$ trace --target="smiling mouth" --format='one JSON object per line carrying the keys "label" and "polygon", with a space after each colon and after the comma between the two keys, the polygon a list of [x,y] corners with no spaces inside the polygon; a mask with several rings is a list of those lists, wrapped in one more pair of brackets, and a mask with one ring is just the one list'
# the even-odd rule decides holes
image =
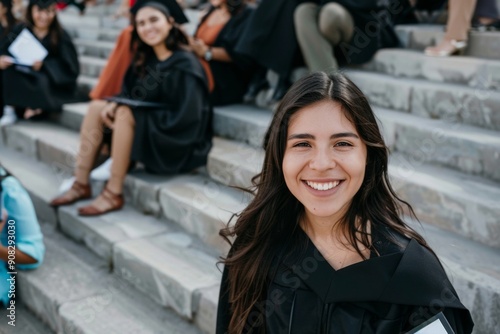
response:
{"label": "smiling mouth", "polygon": [[330,190],[338,186],[344,180],[335,180],[337,181],[325,182],[319,182],[305,181],[305,182],[310,188],[321,191],[325,191]]}

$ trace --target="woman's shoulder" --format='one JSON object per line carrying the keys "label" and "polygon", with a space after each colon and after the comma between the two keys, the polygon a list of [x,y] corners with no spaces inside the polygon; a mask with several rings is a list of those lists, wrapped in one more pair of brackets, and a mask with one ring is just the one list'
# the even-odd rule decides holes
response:
{"label": "woman's shoulder", "polygon": [[176,50],[167,60],[163,61],[158,64],[158,68],[160,71],[169,72],[173,70],[176,70],[180,72],[191,74],[197,77],[203,77],[203,69],[201,64],[197,57],[191,52],[186,50]]}

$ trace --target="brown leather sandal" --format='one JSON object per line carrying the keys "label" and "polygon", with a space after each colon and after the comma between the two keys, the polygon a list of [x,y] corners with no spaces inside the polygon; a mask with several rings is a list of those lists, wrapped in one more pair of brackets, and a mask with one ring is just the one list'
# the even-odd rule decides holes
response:
{"label": "brown leather sandal", "polygon": [[63,194],[53,199],[50,203],[51,206],[55,207],[69,205],[74,203],[77,201],[87,199],[91,197],[92,193],[90,185],[88,183],[87,185],[74,181],[74,182],[70,189]]}
{"label": "brown leather sandal", "polygon": [[91,204],[78,209],[78,214],[81,216],[96,216],[104,214],[110,212],[119,210],[123,207],[124,203],[123,194],[117,194],[113,192],[106,187],[105,186],[100,195],[110,206],[109,208],[102,210],[98,208]]}

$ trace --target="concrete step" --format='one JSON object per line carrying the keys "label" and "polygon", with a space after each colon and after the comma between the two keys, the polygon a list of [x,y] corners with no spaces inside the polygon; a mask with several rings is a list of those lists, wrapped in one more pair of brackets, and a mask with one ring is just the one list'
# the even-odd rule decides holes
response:
{"label": "concrete step", "polygon": [[[209,324],[213,324],[217,299],[219,272],[206,264],[215,263],[215,259],[199,251],[192,243],[191,237],[178,233],[160,233],[154,237],[149,236],[117,242],[113,247],[113,264],[115,272],[159,303],[173,304],[174,309],[189,318],[190,307],[196,324],[206,332],[211,332]],[[419,225],[411,222],[424,236],[437,253],[465,305],[471,309],[476,323],[476,333],[492,333],[496,327],[496,320],[500,315],[496,304],[500,295],[500,264],[497,260],[500,255],[500,251],[427,224]],[[46,179],[39,167],[34,164],[21,163],[4,154],[5,148],[0,153],[1,160],[10,161],[12,165],[34,168],[38,171],[36,177]],[[50,246],[47,256],[54,260],[53,266],[66,262],[50,254]],[[90,305],[87,298],[87,304],[75,306],[70,310],[79,309],[89,310],[84,307]],[[86,258],[87,251],[78,251],[80,261]],[[92,285],[109,290],[107,285],[103,285],[98,281]],[[35,183],[28,179],[25,185],[30,189]],[[224,195],[212,190],[212,197],[220,197]],[[95,225],[105,224],[104,220],[96,220]],[[193,265],[196,270],[186,269],[187,264]],[[63,277],[68,276],[57,269],[56,273]],[[104,260],[99,267],[107,267]],[[51,267],[51,263],[46,263],[44,267]],[[82,277],[78,271],[73,274]],[[139,301],[135,303],[139,306],[143,304]],[[76,266],[81,267],[77,261]],[[52,292],[49,288],[48,293]]]}
{"label": "concrete step", "polygon": [[[223,186],[217,184],[203,175],[191,174],[168,177],[148,174],[139,170],[128,173],[124,187],[124,194],[127,201],[141,212],[175,222],[186,231],[197,236],[206,244],[218,250],[218,254],[226,254],[229,246],[219,240],[218,231],[226,225],[233,212],[242,210],[248,201],[243,192],[235,189],[222,190]],[[41,206],[57,194],[57,189],[63,180],[72,175],[79,143],[78,133],[53,124],[41,123],[36,124],[24,123],[5,129],[5,146],[45,163],[51,171],[56,174],[52,182],[52,191],[46,191],[51,197],[41,196]],[[109,246],[99,247],[99,255],[109,258]],[[85,233],[73,230],[76,240],[85,240]],[[48,217],[53,218],[52,209],[47,205],[40,211],[47,212]],[[102,184],[95,184],[94,195],[99,194]],[[71,221],[67,229],[71,236]],[[76,212],[76,208],[71,208],[72,212]],[[65,210],[59,212],[67,214]],[[87,225],[85,220],[82,225]],[[54,145],[49,144],[54,141]]]}
{"label": "concrete step", "polygon": [[375,108],[375,112],[380,122],[384,136],[390,149],[397,152],[401,152],[410,157],[413,164],[430,163],[447,167],[469,174],[477,175],[499,182],[500,179],[500,133],[468,125],[456,123],[452,125],[444,121],[425,118],[381,108]]}
{"label": "concrete step", "polygon": [[352,70],[345,72],[356,83],[373,105],[380,107],[401,111],[428,118],[446,120],[451,126],[457,123],[473,125],[492,130],[500,131],[500,114],[496,111],[500,109],[500,92],[467,87],[455,84],[431,82],[423,80],[396,78],[383,74]]}
{"label": "concrete step", "polygon": [[[52,216],[49,223],[53,226],[57,225],[61,231],[72,239],[83,244],[91,251],[100,257],[102,264],[114,269],[115,274],[122,277],[161,305],[172,308],[180,315],[195,322],[205,333],[211,333],[215,327],[215,315],[220,277],[220,273],[215,264],[220,252],[206,246],[196,237],[188,234],[178,225],[185,222],[195,226],[198,217],[191,215],[176,223],[159,220],[151,216],[145,216],[127,205],[123,210],[96,217],[81,217],[77,215],[77,208],[91,201],[83,201],[73,205],[59,208],[56,216]],[[50,195],[56,194],[59,185],[56,174],[46,165],[20,153],[1,147],[0,152],[0,162],[23,182],[33,199],[38,213],[52,210],[49,205]],[[203,203],[204,197],[213,194],[200,188],[199,203]],[[175,201],[180,202],[172,193],[183,188],[179,186],[166,193]],[[183,181],[181,176],[177,183],[192,186],[194,181]],[[179,208],[167,202],[167,207]],[[178,205],[182,208],[194,203]],[[218,229],[210,237],[218,236]],[[223,222],[219,220],[218,225],[222,228]],[[221,246],[224,242],[219,238],[218,242]],[[218,212],[214,206],[210,211]],[[164,197],[162,203],[168,200]],[[208,208],[204,206],[197,210]]]}
{"label": "concrete step", "polygon": [[94,56],[80,55],[79,58],[80,66],[80,70],[81,76],[98,79],[104,66],[105,66],[108,60]]}
{"label": "concrete step", "polygon": [[106,60],[114,48],[115,44],[114,42],[108,41],[90,40],[77,38],[73,40],[73,41],[78,52],[80,56],[90,56],[102,59],[102,60]]}
{"label": "concrete step", "polygon": [[[500,61],[471,57],[429,57],[420,51],[405,49],[382,49],[377,52],[372,61],[363,65],[362,68],[369,71],[384,73],[392,76],[404,78],[421,79],[437,82],[442,82],[458,84],[480,89],[489,89],[500,91]],[[500,42],[500,34],[498,37]]]}
{"label": "concrete step", "polygon": [[[374,108],[375,113],[379,120],[387,144],[392,151],[401,152],[410,156],[415,163],[431,163],[448,167],[470,174],[479,175],[500,182],[500,134],[497,132],[463,124],[456,123],[451,125],[446,121],[419,117],[411,114],[403,113],[381,108]],[[261,147],[263,138],[272,118],[270,111],[244,105],[215,107],[214,124],[215,133],[220,136],[236,140],[257,147]],[[243,153],[240,158],[249,161],[253,159],[252,155],[248,153]]]}
{"label": "concrete step", "polygon": [[80,245],[76,244],[59,233],[51,226],[42,224],[46,250],[44,263],[36,270],[17,273],[19,299],[26,305],[54,331],[60,333],[194,333],[200,333],[196,327],[182,319],[169,309],[159,307],[156,303],[133,288],[130,283],[110,273],[106,264]]}
{"label": "concrete step", "polygon": [[[441,41],[444,36],[444,25],[434,25],[418,24],[416,25],[400,25],[396,27],[396,31],[405,48],[421,50],[425,49],[425,47],[435,45]],[[500,32],[487,32],[471,31],[469,34],[468,46],[465,52],[466,55],[480,58],[499,59],[500,49],[500,43],[498,43],[500,36]]]}
{"label": "concrete step", "polygon": [[116,30],[120,30],[126,27],[129,23],[129,18],[119,18],[117,19],[113,18],[112,14],[92,15],[80,15],[73,11],[63,11],[58,14],[58,18],[60,22],[64,29],[72,30],[72,27],[85,28],[108,28]]}
{"label": "concrete step", "polygon": [[[94,5],[86,5],[85,12],[84,16],[110,16],[114,14],[120,5],[120,1],[116,1],[110,4],[101,3]],[[63,14],[64,15],[80,15],[80,11],[74,6],[69,5],[58,13],[59,15]]]}
{"label": "concrete step", "polygon": [[101,41],[115,42],[121,31],[122,30],[116,29],[108,29],[96,27],[81,27],[70,25],[72,26],[65,26],[66,31],[69,33],[71,37],[75,39],[77,38],[82,40]]}
{"label": "concrete step", "polygon": [[1,309],[0,314],[2,320],[0,323],[0,334],[11,334],[15,333],[24,334],[52,334],[56,332],[54,332],[31,312],[25,305],[18,300],[15,304],[15,310],[13,310],[15,318],[15,321],[9,324],[12,320],[11,316],[11,311],[4,308]]}
{"label": "concrete step", "polygon": [[[454,171],[447,168],[432,166],[422,162],[412,163],[410,159],[401,154],[392,154],[390,161],[389,172],[395,189],[399,195],[411,204],[419,217],[423,220],[490,246],[500,248],[500,209],[498,205],[500,198],[500,185],[492,181]],[[257,163],[251,164],[242,156],[263,157],[262,150],[247,146],[243,154],[241,149],[244,144],[238,143],[228,140],[220,139],[214,146],[214,152],[209,156],[208,171],[210,176],[220,182],[237,180],[236,186],[251,186],[249,176],[256,175],[260,170]],[[221,176],[224,172],[235,176]],[[223,146],[221,150],[215,149],[218,145]],[[243,179],[240,175],[247,175],[247,180]],[[252,154],[252,150],[260,151]],[[223,154],[218,153],[223,150]]]}
{"label": "concrete step", "polygon": [[81,96],[88,96],[89,93],[93,87],[97,84],[99,78],[86,76],[84,75],[80,75],[77,79],[77,81],[78,91]]}

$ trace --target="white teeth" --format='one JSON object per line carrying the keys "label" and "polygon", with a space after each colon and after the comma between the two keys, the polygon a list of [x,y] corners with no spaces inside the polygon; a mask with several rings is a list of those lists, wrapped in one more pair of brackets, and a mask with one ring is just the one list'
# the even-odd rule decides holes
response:
{"label": "white teeth", "polygon": [[329,190],[337,186],[340,182],[341,181],[337,181],[326,183],[318,183],[314,182],[306,181],[307,185],[316,190],[320,190],[322,191]]}

